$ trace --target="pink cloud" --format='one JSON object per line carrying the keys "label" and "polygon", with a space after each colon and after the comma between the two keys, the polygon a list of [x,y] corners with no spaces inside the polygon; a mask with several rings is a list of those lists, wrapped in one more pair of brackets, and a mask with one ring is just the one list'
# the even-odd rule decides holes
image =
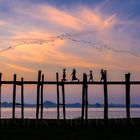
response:
{"label": "pink cloud", "polygon": [[60,10],[56,8],[49,6],[41,6],[40,9],[40,13],[45,16],[46,16],[45,18],[44,16],[45,20],[47,16],[47,21],[48,20],[49,20],[53,22],[54,24],[58,24],[62,26],[77,30],[81,30],[82,29],[81,24],[81,20],[72,14],[65,11]]}
{"label": "pink cloud", "polygon": [[0,27],[3,27],[8,25],[8,22],[3,20],[0,20]]}

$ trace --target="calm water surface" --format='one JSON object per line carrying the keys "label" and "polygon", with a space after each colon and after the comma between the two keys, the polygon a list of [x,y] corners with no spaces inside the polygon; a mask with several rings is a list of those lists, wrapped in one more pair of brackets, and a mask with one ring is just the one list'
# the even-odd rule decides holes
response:
{"label": "calm water surface", "polygon": [[[126,112],[125,108],[110,108],[109,111],[109,118],[125,118],[126,116]],[[89,111],[88,114],[88,118],[97,118],[95,119],[100,118],[98,119],[103,118],[103,108],[89,108],[88,111]],[[69,119],[75,118],[79,118],[81,114],[81,109],[79,108],[66,108],[66,118]],[[43,117],[45,118],[52,119],[56,119],[57,117],[57,112],[56,108],[44,108],[44,112]],[[36,108],[25,108],[25,114],[24,112],[25,118],[35,118],[36,114]],[[12,118],[12,108],[2,108],[2,118]],[[131,108],[131,117],[136,118],[140,117],[140,108]],[[20,118],[21,116],[21,110],[20,108],[16,108],[16,118]],[[61,119],[62,117],[62,109],[59,110],[61,111],[60,113]]]}

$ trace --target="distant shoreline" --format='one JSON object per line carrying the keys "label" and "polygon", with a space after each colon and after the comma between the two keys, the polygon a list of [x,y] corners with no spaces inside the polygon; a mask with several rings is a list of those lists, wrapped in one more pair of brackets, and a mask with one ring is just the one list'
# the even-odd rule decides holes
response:
{"label": "distant shoreline", "polygon": [[[56,108],[57,106],[57,104],[53,102],[49,101],[45,101],[44,104],[44,108]],[[127,106],[124,104],[116,104],[112,103],[107,105],[109,106],[107,107],[112,108],[124,108]],[[65,107],[68,108],[81,108],[81,104],[79,103],[73,103],[71,104],[65,104]],[[94,104],[90,104],[89,103],[88,108],[104,108],[104,104],[96,103]],[[4,108],[11,108],[13,104],[12,103],[4,102],[2,104],[1,102],[1,107]],[[36,104],[31,104],[25,103],[24,106],[26,108],[35,108],[36,106]],[[140,104],[132,104],[131,103],[130,108],[140,108]],[[21,107],[18,105],[16,105],[16,107]]]}

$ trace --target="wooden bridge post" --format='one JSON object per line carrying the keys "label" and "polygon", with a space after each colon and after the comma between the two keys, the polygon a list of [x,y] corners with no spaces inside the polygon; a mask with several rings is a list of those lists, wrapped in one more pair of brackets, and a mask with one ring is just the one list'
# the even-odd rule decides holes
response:
{"label": "wooden bridge post", "polygon": [[42,78],[41,91],[41,116],[40,117],[42,121],[43,118],[43,95],[44,83],[43,84],[44,80],[44,75],[43,73]]}
{"label": "wooden bridge post", "polygon": [[21,78],[21,112],[22,124],[24,120],[24,89],[23,78]]}
{"label": "wooden bridge post", "polygon": [[37,90],[37,99],[36,112],[36,120],[40,119],[39,118],[39,106],[40,92],[40,87],[41,75],[41,71],[38,72],[38,77]]}
{"label": "wooden bridge post", "polygon": [[126,116],[128,120],[130,117],[130,73],[126,74],[125,74],[126,88]]}
{"label": "wooden bridge post", "polygon": [[87,79],[87,75],[85,73],[85,80],[84,78],[85,82],[85,119],[88,120],[88,90]]}
{"label": "wooden bridge post", "polygon": [[104,82],[104,119],[107,120],[108,118],[108,95],[107,82],[107,73],[105,69],[104,74],[104,80],[103,78]]}
{"label": "wooden bridge post", "polygon": [[[57,87],[57,118],[59,121],[60,117],[60,105],[62,106],[63,110],[63,116],[64,122],[66,120],[66,116],[65,105],[65,93],[64,82],[60,84],[59,83],[59,75],[60,74],[56,73]],[[59,90],[59,86],[63,87],[62,88],[62,102],[60,103],[60,99]]]}
{"label": "wooden bridge post", "polygon": [[63,118],[65,122],[66,118],[66,114],[65,111],[66,113],[65,108],[65,91],[64,84],[62,84],[62,99],[63,111]]}
{"label": "wooden bridge post", "polygon": [[60,74],[56,73],[57,86],[57,118],[59,121],[60,117],[59,110],[60,112],[59,105],[60,104],[59,97],[59,83],[58,85],[59,79],[59,75]]}
{"label": "wooden bridge post", "polygon": [[16,82],[17,76],[18,75],[14,74],[14,78],[13,83],[14,81],[13,86],[13,103],[12,116],[13,120],[15,120],[15,111],[16,97]]}
{"label": "wooden bridge post", "polygon": [[83,80],[82,93],[82,109],[81,118],[83,121],[84,117],[84,77],[85,77],[83,73]]}
{"label": "wooden bridge post", "polygon": [[2,77],[2,73],[0,73],[0,120],[1,118],[1,103],[2,105],[1,98],[1,88],[2,84],[1,83]]}
{"label": "wooden bridge post", "polygon": [[87,76],[84,72],[83,77],[83,81],[82,94],[82,109],[81,118],[83,121],[84,117],[87,121],[88,117],[88,89],[87,80]]}

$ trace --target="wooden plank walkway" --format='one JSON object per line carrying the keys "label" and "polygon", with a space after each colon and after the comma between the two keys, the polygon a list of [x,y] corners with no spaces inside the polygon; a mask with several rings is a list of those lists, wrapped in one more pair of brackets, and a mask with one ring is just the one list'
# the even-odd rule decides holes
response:
{"label": "wooden plank walkway", "polygon": [[[68,81],[64,82],[58,81],[60,82],[54,81],[44,81],[39,83],[43,84],[41,83],[48,85],[54,85],[59,84],[59,85],[63,84],[68,85],[83,85],[84,82],[83,81],[75,82],[70,82]],[[107,83],[106,81],[107,85],[126,85],[127,82],[125,81],[107,81]],[[103,85],[104,83],[100,81],[88,82],[87,80],[87,84],[90,85]],[[37,81],[24,81],[23,84],[29,84],[30,86],[30,84],[34,85],[35,83],[35,85],[39,82]],[[0,83],[3,84],[7,84],[5,85],[10,84],[14,84],[14,81],[1,81]],[[130,81],[129,83],[132,85],[140,85],[140,81]],[[16,81],[17,86],[19,84],[21,84],[21,81]]]}

